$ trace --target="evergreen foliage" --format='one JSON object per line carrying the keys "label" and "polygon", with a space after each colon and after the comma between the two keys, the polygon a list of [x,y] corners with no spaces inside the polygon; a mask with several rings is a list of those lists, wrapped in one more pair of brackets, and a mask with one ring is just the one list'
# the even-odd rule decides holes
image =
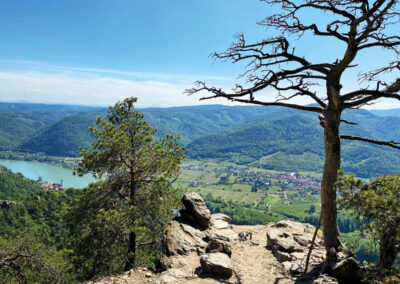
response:
{"label": "evergreen foliage", "polygon": [[21,173],[14,173],[7,169],[6,167],[0,166],[0,200],[9,200],[13,201],[20,200],[29,196],[33,194],[37,194],[41,189],[36,183],[29,179],[24,177]]}
{"label": "evergreen foliage", "polygon": [[2,201],[0,212],[0,279],[6,283],[52,283],[69,283],[75,278],[69,263],[69,252],[66,248],[69,242],[69,230],[61,220],[59,215],[63,204],[68,204],[73,191],[64,192],[46,191],[37,187],[35,183],[20,175],[3,170],[0,174],[1,179],[0,192],[7,201]]}
{"label": "evergreen foliage", "polygon": [[[76,234],[83,236],[78,242],[92,241],[93,246],[79,245],[84,251],[78,249],[77,253],[85,256],[83,263],[83,269],[87,268],[90,277],[97,275],[99,270],[104,271],[119,271],[123,269],[128,270],[138,264],[136,249],[148,243],[158,243],[164,224],[171,219],[178,204],[178,191],[172,188],[172,183],[178,178],[184,148],[179,146],[177,139],[171,135],[154,140],[153,135],[157,132],[143,118],[143,114],[134,110],[134,104],[137,98],[128,98],[109,108],[108,114],[104,118],[98,117],[96,121],[96,127],[89,128],[95,137],[91,147],[82,148],[82,160],[80,166],[75,169],[79,175],[91,172],[97,177],[103,177],[105,180],[93,185],[81,193],[79,197],[73,203],[67,216]],[[115,253],[115,259],[110,263],[97,263],[109,258],[98,258],[98,254],[110,256],[109,253]]]}
{"label": "evergreen foliage", "polygon": [[399,249],[400,243],[400,175],[394,175],[382,176],[375,179],[367,184],[363,184],[362,180],[356,179],[354,175],[345,176],[343,171],[339,171],[339,181],[335,184],[343,196],[338,201],[340,207],[351,211],[356,218],[365,217],[367,220],[366,226],[369,237],[380,241],[380,251],[377,266],[387,272],[396,268],[393,265]]}

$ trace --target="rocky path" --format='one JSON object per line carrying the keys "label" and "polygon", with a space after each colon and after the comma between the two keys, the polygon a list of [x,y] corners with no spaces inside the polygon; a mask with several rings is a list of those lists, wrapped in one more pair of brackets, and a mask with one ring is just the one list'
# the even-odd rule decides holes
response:
{"label": "rocky path", "polygon": [[275,223],[253,226],[241,226],[229,225],[230,217],[223,214],[210,214],[204,202],[196,192],[184,195],[183,202],[185,208],[180,211],[180,217],[168,224],[165,229],[163,239],[163,253],[161,262],[164,272],[157,274],[145,269],[135,269],[116,276],[107,277],[97,282],[86,282],[101,284],[131,283],[140,284],[171,284],[178,283],[201,284],[215,284],[219,283],[234,284],[275,284],[338,283],[336,279],[320,274],[319,266],[324,260],[324,250],[321,239],[317,238],[310,263],[311,273],[303,274],[305,260],[314,230],[312,225],[299,223],[285,220]]}
{"label": "rocky path", "polygon": [[266,249],[267,242],[266,237],[267,227],[262,225],[255,226],[233,226],[233,230],[238,234],[241,232],[248,232],[252,234],[252,240],[248,239],[245,241],[235,240],[233,244],[232,265],[236,275],[239,279],[240,283],[244,284],[263,283],[279,283],[284,284],[293,282],[285,273],[282,266],[273,255],[271,250]]}

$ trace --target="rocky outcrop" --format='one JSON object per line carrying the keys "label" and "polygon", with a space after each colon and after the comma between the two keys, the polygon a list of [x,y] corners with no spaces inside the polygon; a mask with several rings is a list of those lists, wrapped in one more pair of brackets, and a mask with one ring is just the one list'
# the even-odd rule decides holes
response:
{"label": "rocky outcrop", "polygon": [[163,252],[166,256],[183,255],[187,255],[192,252],[203,251],[205,250],[207,244],[204,240],[206,236],[205,232],[201,231],[198,229],[183,223],[176,221],[171,221],[166,227],[164,231],[163,242]]}
{"label": "rocky outcrop", "polygon": [[[289,221],[282,221],[265,225],[247,226],[230,226],[230,217],[224,214],[210,214],[204,202],[198,194],[189,193],[181,200],[185,207],[179,217],[169,223],[165,228],[162,243],[163,253],[160,261],[163,269],[162,274],[142,269],[136,269],[114,277],[109,277],[101,283],[165,284],[172,283],[213,284],[223,283],[230,284],[238,283],[245,284],[258,283],[262,284],[277,283],[283,284],[338,283],[337,279],[322,273],[324,265],[325,251],[321,239],[317,237],[311,257],[308,272],[304,273],[305,261],[312,238],[314,230],[312,225]],[[338,256],[340,261],[332,270],[338,278],[348,279],[357,269],[357,264],[354,259]]]}
{"label": "rocky outcrop", "polygon": [[237,237],[230,224],[231,218],[224,214],[211,214],[202,198],[196,193],[187,193],[182,199],[182,203],[185,208],[180,211],[180,216],[168,224],[165,229],[162,242],[163,252],[161,260],[162,268],[167,271],[163,273],[163,278],[178,277],[175,275],[170,275],[171,271],[175,273],[178,269],[182,275],[192,274],[195,269],[198,275],[204,273],[213,275],[230,276],[234,273],[231,264],[232,246],[231,242]]}
{"label": "rocky outcrop", "polygon": [[[284,270],[293,275],[299,275],[304,271],[304,267],[308,250],[312,240],[314,228],[312,225],[295,222],[287,220],[283,220],[275,224],[268,224],[266,236],[267,240],[267,248],[270,249],[278,261],[282,263]],[[325,250],[322,245],[323,243],[321,239],[317,237],[314,246],[312,256],[310,260],[310,267],[315,267],[324,261]]]}

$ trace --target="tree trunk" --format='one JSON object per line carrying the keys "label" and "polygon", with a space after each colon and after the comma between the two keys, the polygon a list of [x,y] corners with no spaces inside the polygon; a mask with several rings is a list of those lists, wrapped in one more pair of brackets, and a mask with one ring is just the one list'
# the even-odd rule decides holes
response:
{"label": "tree trunk", "polygon": [[337,179],[337,173],[340,167],[340,139],[339,135],[340,115],[340,111],[336,109],[331,109],[327,108],[324,114],[324,133],[325,155],[325,160],[321,188],[321,206],[323,230],[324,241],[327,252],[327,259],[336,262],[336,253],[340,245],[339,236],[339,232],[337,224],[336,192],[334,185]]}
{"label": "tree trunk", "polygon": [[130,232],[129,235],[128,254],[127,260],[125,264],[125,271],[127,271],[133,268],[135,264],[136,250],[136,232],[134,231]]}
{"label": "tree trunk", "polygon": [[377,265],[380,268],[390,269],[392,266],[395,260],[397,254],[396,247],[396,232],[392,232],[389,228],[388,231],[383,234],[380,239],[380,250],[379,257]]}
{"label": "tree trunk", "polygon": [[[134,229],[132,229],[132,230],[129,234],[128,248],[127,255],[127,259],[125,265],[125,271],[127,271],[133,268],[135,264],[136,252],[136,233]],[[132,164],[130,170],[130,193],[129,197],[130,201],[130,205],[133,207],[135,206],[136,190],[135,170],[132,161]],[[135,220],[132,220],[133,225]],[[134,145],[132,140],[132,147]]]}

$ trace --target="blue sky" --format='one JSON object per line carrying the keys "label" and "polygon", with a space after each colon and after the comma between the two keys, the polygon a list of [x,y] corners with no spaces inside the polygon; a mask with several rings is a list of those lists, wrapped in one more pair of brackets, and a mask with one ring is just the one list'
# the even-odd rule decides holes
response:
{"label": "blue sky", "polygon": [[[1,1],[0,14],[0,101],[23,101],[104,105],[111,104],[128,96],[138,96],[140,106],[170,106],[199,104],[197,97],[188,97],[182,93],[196,80],[205,80],[213,84],[225,87],[232,86],[238,73],[243,70],[243,66],[235,66],[229,63],[213,62],[209,57],[210,52],[223,50],[229,46],[235,33],[244,33],[250,41],[259,40],[268,36],[264,28],[255,24],[267,15],[277,11],[256,0],[121,0],[115,1],[95,0],[76,0],[64,1],[58,0],[22,1]],[[334,56],[342,47],[326,41],[316,43],[312,37],[306,37],[303,42],[298,42],[298,51],[312,54],[317,59],[329,53],[334,61]],[[214,100],[207,103],[225,103],[227,102]],[[323,20],[314,16],[312,20]],[[364,58],[371,58],[370,54],[366,54]],[[324,51],[321,55],[321,46]]]}

